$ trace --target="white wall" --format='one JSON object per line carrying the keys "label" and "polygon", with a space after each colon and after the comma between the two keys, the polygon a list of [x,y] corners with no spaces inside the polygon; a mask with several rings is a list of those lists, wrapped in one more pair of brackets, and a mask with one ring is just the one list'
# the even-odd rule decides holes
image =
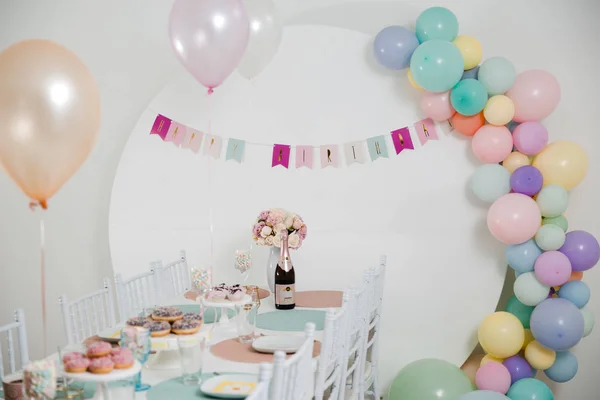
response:
{"label": "white wall", "polygon": [[[112,274],[108,237],[108,213],[112,184],[120,155],[130,132],[149,101],[180,68],[170,53],[166,33],[166,21],[171,2],[159,1],[49,2],[20,0],[11,2],[4,0],[0,3],[0,49],[25,38],[42,37],[58,41],[76,52],[89,67],[98,81],[102,95],[103,116],[100,140],[89,160],[74,177],[50,202],[50,210],[45,214],[48,242],[48,290],[51,345],[61,342],[60,314],[54,299],[63,291],[76,296],[97,288],[102,277]],[[574,139],[588,150],[590,157],[590,171],[584,184],[573,193],[567,215],[572,228],[585,229],[600,237],[600,224],[596,215],[600,192],[598,185],[600,172],[596,158],[600,142],[594,125],[600,82],[597,75],[600,63],[596,50],[600,29],[594,18],[600,11],[600,5],[593,0],[574,2],[514,1],[493,2],[447,0],[437,2],[453,8],[461,23],[461,33],[469,33],[479,38],[484,47],[484,57],[503,55],[514,61],[519,70],[538,67],[548,69],[558,77],[563,90],[563,99],[558,109],[547,121],[552,139]],[[29,211],[26,199],[4,175],[0,175],[2,203],[0,210],[0,248],[2,274],[0,280],[0,321],[10,320],[13,308],[25,307],[30,327],[30,339],[33,356],[40,356],[41,348],[37,216]],[[286,1],[277,2],[281,12],[290,23],[332,23],[374,34],[383,26],[407,20],[412,9],[408,4],[421,8],[429,7],[429,2],[377,2],[351,3],[313,14],[313,8],[345,3],[341,1]],[[600,353],[598,334],[594,332],[576,348],[581,370],[575,380],[557,388],[558,399],[585,400],[595,398],[600,387],[596,377],[595,365]],[[600,288],[600,274],[591,270],[585,278],[595,294]],[[365,9],[378,9],[385,16],[381,19],[365,19]],[[592,300],[592,309],[600,316],[600,304]]]}

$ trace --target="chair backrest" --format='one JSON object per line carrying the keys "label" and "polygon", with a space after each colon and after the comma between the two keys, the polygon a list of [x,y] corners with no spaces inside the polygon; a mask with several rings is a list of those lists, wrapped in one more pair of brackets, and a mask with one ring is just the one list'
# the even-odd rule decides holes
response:
{"label": "chair backrest", "polygon": [[158,302],[180,296],[191,289],[191,279],[185,251],[181,249],[180,257],[176,260],[163,265],[161,260],[151,263],[150,271],[154,271],[156,277]]}
{"label": "chair backrest", "polygon": [[307,323],[305,329],[305,341],[296,353],[286,360],[286,354],[280,351],[275,352],[274,359],[273,375],[270,387],[271,392],[270,397],[271,400],[304,400],[310,398],[313,382],[313,368],[312,363],[315,328],[315,323]]}
{"label": "chair backrest", "polygon": [[349,303],[349,293],[344,291],[343,298],[343,307],[337,311],[333,309],[328,310],[325,317],[325,321],[322,346],[319,358],[315,380],[315,389],[314,396],[315,400],[319,400],[323,399],[326,392],[328,393],[327,398],[334,399],[338,396],[341,377],[341,365],[343,353],[344,338],[347,337],[349,328],[348,324],[349,318],[353,313],[350,308],[352,304]]}
{"label": "chair backrest", "polygon": [[[16,330],[16,336],[18,341],[19,361],[20,363],[19,370],[29,363],[29,359],[27,337],[25,318],[23,309],[17,309],[14,313],[15,322],[0,327],[0,337],[6,335],[7,345],[6,352],[8,359],[9,374],[11,374],[18,370],[15,358],[15,338],[14,333]],[[4,375],[4,365],[2,343],[0,340],[0,380]]]}
{"label": "chair backrest", "polygon": [[103,289],[81,297],[71,302],[65,293],[59,297],[59,302],[61,306],[63,321],[67,337],[68,344],[77,344],[92,336],[97,334],[103,330],[116,326],[113,295],[108,278],[103,279]]}
{"label": "chair backrest", "polygon": [[157,291],[157,279],[154,271],[150,271],[135,276],[125,281],[120,274],[115,275],[115,284],[120,320],[123,322],[132,317],[141,315],[147,308],[153,308],[158,304]]}
{"label": "chair backrest", "polygon": [[269,363],[261,363],[259,369],[259,381],[256,387],[252,393],[245,400],[269,400],[269,388],[273,366]]}

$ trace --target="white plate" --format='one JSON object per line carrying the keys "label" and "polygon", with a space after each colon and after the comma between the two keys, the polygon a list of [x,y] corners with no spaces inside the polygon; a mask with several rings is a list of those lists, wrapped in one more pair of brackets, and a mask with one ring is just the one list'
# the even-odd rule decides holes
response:
{"label": "white plate", "polygon": [[253,341],[252,346],[256,351],[264,353],[273,353],[276,351],[282,351],[288,354],[295,353],[302,345],[305,339],[303,336],[285,336],[279,335],[277,336],[261,336]]}
{"label": "white plate", "polygon": [[226,374],[213,377],[207,380],[202,383],[200,389],[202,393],[216,398],[233,399],[245,399],[255,388],[258,381],[258,376],[251,374]]}
{"label": "white plate", "polygon": [[69,373],[65,372],[64,376],[71,379],[75,381],[94,382],[109,382],[128,379],[138,374],[141,370],[141,365],[136,359],[133,366],[127,369],[113,369],[113,371],[107,374],[94,374],[89,372],[77,373]]}
{"label": "white plate", "polygon": [[108,328],[100,332],[97,336],[101,339],[107,341],[114,342],[118,342],[120,339],[120,335],[121,331],[124,326],[124,323],[120,323],[115,326],[110,328]]}

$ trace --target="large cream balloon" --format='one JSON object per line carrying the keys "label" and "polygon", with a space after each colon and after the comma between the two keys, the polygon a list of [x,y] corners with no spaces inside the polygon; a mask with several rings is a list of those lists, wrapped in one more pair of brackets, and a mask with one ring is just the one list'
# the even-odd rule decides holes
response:
{"label": "large cream balloon", "polygon": [[45,40],[27,40],[12,45],[0,54],[0,161],[7,173],[27,195],[45,208],[48,200],[78,169],[92,150],[99,129],[100,119],[100,96],[94,79],[84,64],[72,52],[53,42]]}
{"label": "large cream balloon", "polygon": [[566,141],[558,141],[551,143],[534,158],[532,165],[542,172],[544,186],[555,184],[559,185],[568,190],[570,190],[578,185],[582,181],[586,174],[588,167],[588,158],[586,153],[582,147],[574,142]]}

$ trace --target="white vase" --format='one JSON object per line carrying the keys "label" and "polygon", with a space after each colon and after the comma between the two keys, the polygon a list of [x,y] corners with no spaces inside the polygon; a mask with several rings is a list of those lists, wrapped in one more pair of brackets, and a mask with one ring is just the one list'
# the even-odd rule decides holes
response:
{"label": "white vase", "polygon": [[266,267],[267,279],[268,285],[271,293],[274,293],[275,281],[275,272],[279,258],[280,252],[280,248],[272,246],[274,247],[270,247],[270,253],[267,262],[267,269]]}

